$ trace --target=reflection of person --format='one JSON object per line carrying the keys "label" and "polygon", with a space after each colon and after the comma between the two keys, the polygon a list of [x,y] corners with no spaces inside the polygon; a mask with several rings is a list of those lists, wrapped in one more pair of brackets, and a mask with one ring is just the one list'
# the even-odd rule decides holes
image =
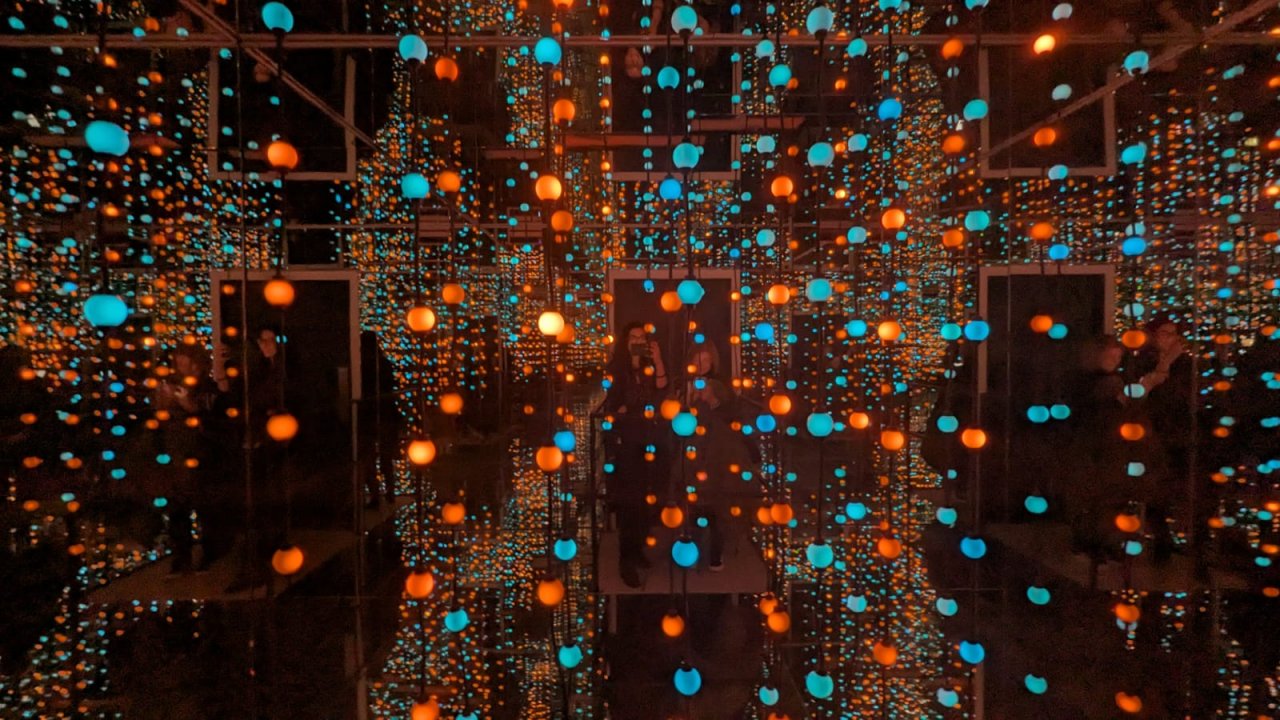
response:
{"label": "reflection of person", "polygon": [[705,496],[705,501],[698,504],[698,513],[706,519],[709,532],[708,555],[708,568],[714,572],[723,569],[722,557],[725,541],[723,524],[728,516],[727,510],[734,487],[734,476],[730,469],[732,465],[744,466],[750,462],[750,455],[739,434],[734,432],[730,426],[736,415],[735,396],[722,379],[719,352],[712,342],[693,344],[688,355],[682,400],[697,413],[699,424],[705,428],[705,434],[690,439],[697,449],[693,468],[700,500]]}
{"label": "reflection of person", "polygon": [[375,507],[381,497],[390,505],[395,499],[395,460],[398,454],[399,416],[395,404],[397,385],[394,368],[379,346],[376,332],[366,331],[361,333],[361,359],[362,395],[358,415],[358,451],[361,474],[366,492],[366,505]]}
{"label": "reflection of person", "polygon": [[[608,370],[611,381],[603,406],[604,413],[613,417],[613,472],[607,476],[606,489],[618,525],[620,575],[626,584],[637,588],[641,583],[637,569],[648,564],[642,552],[649,525],[646,498],[653,476],[665,479],[667,475],[659,465],[666,461],[666,452],[655,429],[653,409],[658,405],[668,380],[659,344],[649,339],[643,323],[634,322],[627,325],[616,342]],[[653,454],[652,460],[645,457],[649,453]]]}
{"label": "reflection of person", "polygon": [[[1192,416],[1194,412],[1194,383],[1192,359],[1178,324],[1170,318],[1159,318],[1148,323],[1146,329],[1149,339],[1149,349],[1140,356],[1140,367],[1143,371],[1140,381],[1146,392],[1143,404],[1149,417],[1154,436],[1152,440],[1162,461],[1165,481],[1161,493],[1149,512],[1155,534],[1154,555],[1156,559],[1166,558],[1173,549],[1173,541],[1168,526],[1168,517],[1176,499],[1186,497],[1183,485],[1188,479],[1194,442]],[[1204,530],[1198,525],[1187,529],[1194,534]]]}
{"label": "reflection of person", "polygon": [[[210,459],[210,441],[207,428],[220,391],[211,377],[209,360],[203,351],[192,346],[183,346],[174,351],[172,373],[157,387],[153,401],[158,413],[166,413],[168,418],[161,427],[159,438],[163,452],[171,458],[162,471],[167,484],[162,490],[166,499],[173,553],[172,573],[204,568],[222,550],[221,513],[215,502],[216,488],[209,486],[212,479],[206,467]],[[197,564],[193,556],[194,536],[193,513],[199,518],[203,553]]]}

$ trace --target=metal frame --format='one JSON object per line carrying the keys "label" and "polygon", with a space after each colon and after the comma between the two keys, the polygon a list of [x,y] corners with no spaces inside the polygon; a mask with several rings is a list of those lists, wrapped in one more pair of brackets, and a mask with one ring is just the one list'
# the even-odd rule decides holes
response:
{"label": "metal frame", "polygon": [[[688,269],[682,266],[678,267],[667,267],[647,269],[611,268],[606,270],[606,286],[611,294],[615,295],[615,284],[617,280],[676,280],[688,277]],[[733,287],[738,287],[740,274],[735,268],[700,268],[693,269],[694,278],[703,279],[728,280]],[[729,344],[729,354],[732,371],[732,376],[738,376],[740,369],[740,344]],[[730,336],[738,335],[741,330],[741,319],[738,313],[730,311]],[[615,303],[608,303],[608,327],[611,334],[616,330]]]}
{"label": "metal frame", "polygon": [[[1041,276],[1089,275],[1103,275],[1105,290],[1103,312],[1103,327],[1113,326],[1115,322],[1115,299],[1116,293],[1115,280],[1116,268],[1115,264],[1097,263],[1068,265],[1035,263],[1014,265],[984,265],[979,268],[978,291],[979,295],[978,312],[981,317],[988,318],[989,280],[994,277],[1011,277],[1020,275]],[[989,346],[984,342],[979,344],[977,366],[978,393],[983,394],[988,391],[987,372]],[[1010,281],[1009,294],[1011,298],[1013,286]]]}
{"label": "metal frame", "polygon": [[[346,282],[348,286],[349,320],[350,324],[349,350],[351,355],[348,396],[354,403],[362,398],[360,338],[361,327],[360,318],[360,272],[354,269],[335,269],[330,266],[309,266],[295,265],[287,269],[288,278],[300,282],[313,281]],[[241,285],[246,279],[250,282],[271,280],[277,273],[272,270],[250,270],[246,273],[242,268],[224,268],[210,271],[211,326],[214,338],[220,338],[222,327],[221,309],[219,301],[221,284],[225,282]],[[247,287],[241,286],[240,292],[247,292]]]}

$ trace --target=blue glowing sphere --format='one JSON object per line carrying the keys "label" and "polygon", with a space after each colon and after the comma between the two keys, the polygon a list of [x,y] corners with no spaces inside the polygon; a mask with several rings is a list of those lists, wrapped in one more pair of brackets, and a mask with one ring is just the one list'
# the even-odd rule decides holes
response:
{"label": "blue glowing sphere", "polygon": [[273,32],[287,33],[292,31],[294,24],[294,16],[287,6],[279,2],[270,2],[262,7],[261,16],[264,25]]}
{"label": "blue glowing sphere", "polygon": [[1058,262],[1066,260],[1070,252],[1068,245],[1057,243],[1050,246],[1048,253],[1049,260],[1058,261]]}
{"label": "blue glowing sphere", "polygon": [[965,338],[971,341],[978,342],[986,340],[990,333],[990,327],[988,323],[982,320],[971,320],[965,324],[963,331]]}
{"label": "blue glowing sphere", "polygon": [[814,278],[809,281],[806,287],[806,297],[813,302],[826,302],[833,296],[833,288],[831,282],[824,278]]}
{"label": "blue glowing sphere", "polygon": [[1027,674],[1024,679],[1024,684],[1028,691],[1034,694],[1039,695],[1044,694],[1047,690],[1047,679],[1031,674]]}
{"label": "blue glowing sphere", "polygon": [[771,40],[763,39],[755,47],[755,54],[757,58],[765,58],[772,57],[774,54],[776,49],[774,44]]}
{"label": "blue glowing sphere", "polygon": [[1051,339],[1056,340],[1060,340],[1066,337],[1068,333],[1068,329],[1066,325],[1062,323],[1054,323],[1046,334]]}
{"label": "blue glowing sphere", "polygon": [[780,695],[778,690],[771,686],[761,686],[758,692],[758,697],[761,703],[766,706],[773,706],[778,702]]}
{"label": "blue glowing sphere", "polygon": [[960,546],[962,553],[967,557],[971,559],[979,559],[986,555],[987,549],[985,542],[981,538],[973,537],[966,537],[961,540]]}
{"label": "blue glowing sphere", "polygon": [[985,100],[979,99],[972,99],[964,107],[962,112],[965,120],[972,122],[987,117],[989,110],[988,104]]}
{"label": "blue glowing sphere", "polygon": [[835,155],[834,148],[830,143],[824,142],[817,142],[810,147],[807,154],[808,163],[812,166],[817,167],[827,167],[833,162]]}
{"label": "blue glowing sphere", "polygon": [[576,446],[576,437],[572,430],[560,430],[555,433],[553,437],[553,443],[558,449],[565,453],[572,452]]}
{"label": "blue glowing sphere", "polygon": [[1028,495],[1024,500],[1024,506],[1028,512],[1037,515],[1042,514],[1048,510],[1048,503],[1047,499],[1039,495]]}
{"label": "blue glowing sphere", "polygon": [[769,323],[758,323],[754,329],[754,335],[759,341],[769,342],[773,340],[775,336],[775,332],[773,326]]}
{"label": "blue glowing sphere", "polygon": [[553,38],[549,37],[545,37],[538,40],[535,45],[534,50],[535,59],[540,63],[548,65],[556,65],[561,62],[562,54],[562,50],[560,44]]}
{"label": "blue glowing sphere", "polygon": [[765,154],[774,152],[776,149],[776,141],[771,135],[761,135],[756,142],[756,151]]}
{"label": "blue glowing sphere", "polygon": [[1124,551],[1127,555],[1132,556],[1140,555],[1143,551],[1143,546],[1141,542],[1136,540],[1127,540],[1124,545]]}
{"label": "blue glowing sphere", "polygon": [[814,671],[810,671],[805,678],[806,689],[810,695],[817,699],[825,699],[831,696],[834,690],[834,682],[830,675]]}
{"label": "blue glowing sphere", "polygon": [[815,437],[821,438],[829,436],[832,432],[834,428],[834,421],[830,413],[813,413],[809,415],[806,421],[806,426],[811,435]]}
{"label": "blue glowing sphere", "polygon": [[862,37],[855,37],[846,48],[846,53],[852,58],[864,56],[868,53],[869,47],[868,43]]}
{"label": "blue glowing sphere", "polygon": [[428,195],[430,188],[429,182],[425,176],[420,173],[408,173],[403,176],[401,180],[401,186],[402,194],[405,198],[412,199],[420,199],[424,198]]}
{"label": "blue glowing sphere", "polygon": [[971,643],[967,641],[961,641],[959,648],[959,654],[964,661],[970,664],[979,664],[985,659],[985,650],[980,643]]}
{"label": "blue glowing sphere", "polygon": [[831,9],[824,5],[818,5],[811,10],[806,19],[806,29],[811,34],[816,35],[830,31],[834,22],[834,14]]}
{"label": "blue glowing sphere", "polygon": [[943,339],[949,342],[957,340],[962,336],[962,328],[957,323],[945,323],[940,329],[940,334]]}
{"label": "blue glowing sphere", "polygon": [[869,511],[865,504],[858,502],[851,502],[846,505],[845,510],[845,514],[851,519],[856,521],[864,519],[867,515]]}
{"label": "blue glowing sphere", "polygon": [[680,412],[675,415],[671,422],[673,431],[680,437],[691,437],[696,431],[698,424],[696,416],[688,412]]}
{"label": "blue glowing sphere", "polygon": [[855,338],[864,337],[868,331],[868,325],[866,321],[859,319],[854,319],[845,324],[845,329],[850,336]]}
{"label": "blue glowing sphere", "polygon": [[756,240],[757,245],[764,247],[771,247],[776,241],[776,234],[773,230],[767,229],[762,229],[757,233]]}
{"label": "blue glowing sphere", "polygon": [[857,133],[849,137],[847,144],[848,150],[851,152],[859,152],[865,150],[869,144],[869,139],[865,134]]}
{"label": "blue glowing sphere", "polygon": [[1027,412],[1028,421],[1038,424],[1046,422],[1050,419],[1050,412],[1048,407],[1041,405],[1033,405],[1028,407]]}
{"label": "blue glowing sphere", "polygon": [[454,632],[460,632],[466,628],[469,624],[469,616],[465,609],[459,608],[447,613],[444,620],[444,624],[447,630]]}
{"label": "blue glowing sphere", "polygon": [[1123,62],[1123,68],[1129,75],[1144,74],[1149,71],[1150,56],[1145,50],[1136,50],[1129,53],[1125,58]]}
{"label": "blue glowing sphere", "polygon": [[674,678],[674,684],[678,692],[685,696],[691,696],[697,693],[700,689],[702,685],[702,679],[699,671],[695,668],[688,666],[682,666],[675,671]]}
{"label": "blue glowing sphere", "polygon": [[773,432],[777,427],[776,419],[771,415],[766,413],[758,416],[755,421],[755,425],[756,429],[763,433]]}
{"label": "blue glowing sphere", "polygon": [[558,652],[558,660],[563,667],[570,669],[577,667],[581,662],[583,658],[583,654],[580,648],[575,644],[562,646]]}
{"label": "blue glowing sphere", "polygon": [[990,215],[987,211],[981,210],[974,210],[966,213],[964,220],[964,227],[971,232],[980,232],[986,230],[990,224]]}
{"label": "blue glowing sphere", "polygon": [[464,713],[460,712],[456,714],[454,720],[479,720],[479,717],[477,711],[469,711],[471,712]]}
{"label": "blue glowing sphere", "polygon": [[1146,249],[1147,245],[1145,240],[1140,237],[1134,236],[1125,239],[1122,243],[1121,248],[1122,254],[1128,257],[1134,257],[1142,254]]}
{"label": "blue glowing sphere", "polygon": [[695,9],[690,5],[683,5],[675,9],[671,17],[671,24],[673,29],[678,33],[691,32],[697,27],[698,21],[698,15]]}
{"label": "blue glowing sphere", "polygon": [[955,508],[947,507],[940,507],[935,511],[935,516],[939,523],[949,527],[954,525],[958,518],[958,513]]}
{"label": "blue glowing sphere", "polygon": [[1144,475],[1146,471],[1146,468],[1144,463],[1136,461],[1132,461],[1127,464],[1126,471],[1127,475],[1131,477],[1140,477]]}
{"label": "blue glowing sphere", "polygon": [[891,121],[896,120],[901,117],[903,110],[902,102],[895,98],[887,98],[880,103],[877,110],[877,114],[880,119],[886,121]]}
{"label": "blue glowing sphere", "polygon": [[855,613],[861,613],[866,611],[868,607],[868,601],[865,595],[858,594],[849,596],[846,600],[845,604],[848,609]]}
{"label": "blue glowing sphere", "polygon": [[697,545],[691,540],[687,538],[683,538],[672,544],[671,554],[674,562],[679,566],[683,568],[689,568],[694,566],[698,562],[699,552]]}
{"label": "blue glowing sphere", "polygon": [[1050,414],[1053,419],[1060,420],[1064,420],[1070,417],[1071,413],[1070,407],[1067,405],[1059,403],[1060,404],[1055,404],[1050,407]]}
{"label": "blue glowing sphere", "polygon": [[1034,604],[1042,606],[1048,604],[1051,599],[1051,592],[1046,588],[1038,586],[1029,586],[1026,592],[1029,601]]}
{"label": "blue glowing sphere", "polygon": [[403,36],[399,43],[399,53],[403,60],[407,62],[412,61],[420,62],[425,61],[428,55],[428,49],[424,40],[417,35],[413,34]]}
{"label": "blue glowing sphere", "polygon": [[87,322],[94,327],[116,327],[121,325],[128,319],[129,309],[126,303],[120,296],[100,293],[90,296],[83,305],[83,313]]}
{"label": "blue glowing sphere", "polygon": [[831,546],[826,541],[818,543],[810,543],[806,548],[806,556],[812,566],[819,569],[824,569],[831,566],[834,560],[834,554]]}
{"label": "blue glowing sphere", "polygon": [[953,433],[958,429],[959,423],[957,418],[953,415],[948,414],[939,416],[936,421],[936,425],[939,431],[946,433]]}
{"label": "blue glowing sphere", "polygon": [[683,194],[681,182],[671,177],[667,177],[662,180],[659,185],[659,195],[663,200],[672,201],[680,198]]}
{"label": "blue glowing sphere", "polygon": [[946,707],[955,707],[959,701],[959,696],[957,692],[948,688],[939,688],[935,694],[937,701],[942,705]]}
{"label": "blue glowing sphere", "polygon": [[1073,92],[1072,88],[1069,84],[1063,83],[1055,86],[1051,92],[1051,98],[1056,101],[1064,101],[1070,98]]}
{"label": "blue glowing sphere", "polygon": [[699,303],[705,295],[705,289],[698,280],[691,278],[687,278],[679,283],[677,290],[677,294],[682,303],[689,305],[695,305]]}
{"label": "blue glowing sphere", "polygon": [[682,142],[675,147],[672,154],[674,165],[680,169],[689,169],[693,168],[698,164],[701,155],[699,147],[690,142]]}
{"label": "blue glowing sphere", "polygon": [[565,537],[560,539],[555,542],[553,550],[555,557],[562,562],[568,562],[575,558],[578,550],[576,541],[572,538]]}
{"label": "blue glowing sphere", "polygon": [[1146,156],[1147,146],[1143,142],[1138,142],[1124,148],[1121,153],[1121,162],[1127,165],[1133,165],[1142,162]]}
{"label": "blue glowing sphere", "polygon": [[1057,164],[1052,166],[1048,169],[1046,174],[1049,179],[1054,180],[1063,180],[1068,176],[1069,170],[1066,165],[1061,164]]}
{"label": "blue glowing sphere", "polygon": [[678,87],[680,80],[680,74],[673,66],[665,66],[657,73],[657,83],[660,88],[670,90]]}
{"label": "blue glowing sphere", "polygon": [[1068,19],[1072,17],[1074,9],[1070,2],[1061,2],[1055,6],[1052,12],[1052,19],[1059,21]]}
{"label": "blue glowing sphere", "polygon": [[868,237],[868,232],[865,227],[855,226],[849,229],[846,233],[846,238],[850,244],[860,244],[865,243]]}
{"label": "blue glowing sphere", "polygon": [[986,7],[988,4],[989,0],[965,0],[966,9],[973,10]]}
{"label": "blue glowing sphere", "polygon": [[777,64],[770,69],[768,76],[769,84],[773,87],[784,87],[789,83],[792,77],[792,72],[789,66],[785,64]]}
{"label": "blue glowing sphere", "polygon": [[130,141],[128,133],[118,125],[109,121],[95,120],[88,124],[85,130],[84,137],[90,149],[94,151],[119,157],[124,155],[129,151]]}

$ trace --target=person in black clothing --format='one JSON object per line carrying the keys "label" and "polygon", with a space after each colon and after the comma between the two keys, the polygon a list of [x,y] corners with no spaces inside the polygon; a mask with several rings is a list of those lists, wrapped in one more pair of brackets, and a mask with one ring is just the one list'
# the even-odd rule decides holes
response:
{"label": "person in black clothing", "polygon": [[[664,434],[659,433],[653,418],[669,381],[658,342],[650,340],[643,324],[635,322],[627,325],[617,340],[608,370],[611,381],[602,409],[606,415],[613,418],[613,436],[611,440],[613,471],[606,479],[606,490],[618,529],[620,576],[631,588],[640,586],[639,568],[648,565],[643,553],[649,524],[648,509],[645,501],[654,477],[665,479],[669,476],[661,466],[665,461]],[[654,447],[654,461],[646,458],[650,446]]]}
{"label": "person in black clothing", "polygon": [[[1148,349],[1139,356],[1140,384],[1146,389],[1143,404],[1149,418],[1164,480],[1160,496],[1154,498],[1148,513],[1154,534],[1154,551],[1157,559],[1166,559],[1173,549],[1173,540],[1167,523],[1176,498],[1185,498],[1195,440],[1193,426],[1195,411],[1193,362],[1180,328],[1176,322],[1168,318],[1159,318],[1150,322],[1146,327]],[[1202,530],[1197,524],[1187,531],[1198,533]]]}
{"label": "person in black clothing", "polygon": [[[210,363],[204,352],[194,346],[181,346],[175,350],[170,374],[157,386],[153,402],[157,412],[167,417],[160,431],[160,443],[170,462],[163,468],[169,482],[165,494],[170,521],[169,531],[173,549],[172,573],[179,573],[207,566],[222,549],[221,515],[215,501],[216,494],[205,466],[210,461],[208,428],[211,413],[217,402],[219,391],[210,374]],[[202,555],[198,563],[193,558],[194,534],[193,513],[200,519]]]}
{"label": "person in black clothing", "polygon": [[398,386],[393,365],[379,347],[377,334],[371,331],[361,332],[361,357],[362,397],[357,415],[358,425],[357,437],[360,472],[366,492],[366,506],[376,507],[381,497],[389,504],[394,503],[396,491],[395,461],[398,454],[399,418],[395,403]]}

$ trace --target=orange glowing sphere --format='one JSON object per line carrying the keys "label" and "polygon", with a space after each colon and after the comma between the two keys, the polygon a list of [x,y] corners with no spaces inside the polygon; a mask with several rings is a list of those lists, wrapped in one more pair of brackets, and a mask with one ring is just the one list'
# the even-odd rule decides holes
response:
{"label": "orange glowing sphere", "polygon": [[566,210],[556,210],[551,217],[551,225],[554,231],[561,233],[566,233],[572,230],[574,226],[574,219],[572,213]]}
{"label": "orange glowing sphere", "polygon": [[272,167],[282,171],[294,170],[299,162],[299,154],[296,148],[287,142],[280,139],[269,144],[266,151],[267,160]]}
{"label": "orange glowing sphere", "polygon": [[263,294],[266,301],[271,305],[275,307],[286,307],[293,303],[295,296],[295,290],[291,283],[285,278],[280,276],[276,276],[266,283],[263,289]]}
{"label": "orange glowing sphere", "polygon": [[768,616],[774,612],[779,607],[779,602],[776,596],[772,593],[765,593],[760,599],[758,603],[758,608],[762,615]]}
{"label": "orange glowing sphere", "polygon": [[898,340],[901,336],[902,332],[902,327],[897,321],[889,320],[880,323],[877,327],[877,335],[882,341],[891,342]]}
{"label": "orange glowing sphere", "polygon": [[881,445],[885,450],[894,451],[900,450],[905,446],[906,438],[905,434],[899,430],[888,429],[881,431],[880,441]]}
{"label": "orange glowing sphere", "polygon": [[1053,51],[1056,46],[1056,37],[1051,33],[1044,33],[1037,37],[1033,44],[1033,50],[1036,55],[1041,55]]}
{"label": "orange glowing sphere", "polygon": [[771,509],[770,505],[764,505],[756,510],[756,521],[763,526],[769,526],[773,524]]}
{"label": "orange glowing sphere", "polygon": [[684,520],[684,513],[681,508],[673,504],[669,504],[661,510],[660,517],[661,521],[664,526],[672,529],[676,528],[682,524]]}
{"label": "orange glowing sphere", "polygon": [[576,107],[572,101],[566,98],[561,98],[554,103],[552,109],[552,114],[554,121],[562,123],[568,123],[573,121],[576,115]]}
{"label": "orange glowing sphere", "polygon": [[436,185],[442,192],[451,193],[459,192],[462,182],[461,175],[457,172],[452,170],[444,170],[439,173],[436,179]]}
{"label": "orange glowing sphere", "polygon": [[561,197],[563,188],[560,180],[553,175],[547,174],[539,177],[535,185],[535,193],[538,198],[545,202],[553,202]]}
{"label": "orange glowing sphere", "polygon": [[538,323],[539,331],[545,336],[557,336],[564,330],[565,324],[564,317],[557,311],[545,311],[539,316]]}
{"label": "orange glowing sphere", "polygon": [[1133,350],[1139,349],[1147,343],[1147,335],[1143,330],[1132,329],[1124,332],[1121,336],[1121,343],[1127,348]]}
{"label": "orange glowing sphere", "polygon": [[781,609],[775,609],[773,612],[769,613],[766,619],[766,623],[770,630],[775,633],[780,634],[786,633],[790,628],[791,624],[791,620],[788,612]]}
{"label": "orange glowing sphere", "polygon": [[896,559],[902,554],[902,544],[899,540],[886,536],[880,538],[877,542],[877,552],[883,557],[887,559]]}
{"label": "orange glowing sphere", "polygon": [[851,428],[860,430],[865,429],[870,426],[870,417],[868,413],[862,412],[852,412],[849,417],[849,421],[848,423]]}
{"label": "orange glowing sphere", "polygon": [[541,604],[547,607],[552,607],[560,603],[564,596],[565,592],[565,586],[558,578],[548,577],[539,582],[536,592],[538,600]]}
{"label": "orange glowing sphere", "polygon": [[906,219],[906,215],[904,211],[898,208],[889,208],[882,214],[881,221],[883,228],[890,230],[896,230],[900,229],[905,225]]}
{"label": "orange glowing sphere", "polygon": [[431,464],[435,459],[437,450],[434,442],[428,439],[417,439],[409,443],[407,450],[407,456],[411,463],[420,467],[424,467]]}
{"label": "orange glowing sphere", "polygon": [[773,503],[770,509],[770,515],[773,523],[780,525],[788,524],[794,518],[794,512],[790,504],[785,502]]}
{"label": "orange glowing sphere", "polygon": [[770,303],[776,305],[782,305],[787,303],[791,297],[790,289],[784,284],[774,284],[767,290],[766,297]]}
{"label": "orange glowing sphere", "polygon": [[290,440],[296,436],[299,427],[297,419],[289,413],[279,413],[268,418],[266,425],[267,434],[273,439],[281,442]]}
{"label": "orange glowing sphere", "polygon": [[675,610],[671,610],[663,616],[661,623],[662,630],[665,635],[670,638],[676,638],[682,635],[685,629],[685,622],[681,615]]}
{"label": "orange glowing sphere", "polygon": [[428,596],[433,590],[435,586],[435,580],[433,575],[429,571],[423,570],[414,570],[407,577],[405,581],[405,592],[410,598],[419,600]]}
{"label": "orange glowing sphere", "polygon": [[1034,332],[1041,333],[1047,333],[1053,327],[1053,320],[1051,316],[1046,314],[1037,314],[1030,319],[1029,326]]}
{"label": "orange glowing sphere", "polygon": [[557,447],[553,445],[539,447],[535,455],[535,460],[538,467],[545,472],[553,472],[559,469],[563,463],[564,457],[563,452]]}
{"label": "orange glowing sphere", "polygon": [[441,298],[444,303],[448,305],[457,305],[462,303],[466,296],[465,290],[459,283],[446,283],[441,289]]}
{"label": "orange glowing sphere", "polygon": [[773,179],[770,186],[770,191],[775,198],[785,198],[791,195],[794,190],[794,182],[789,176],[782,175]]}
{"label": "orange glowing sphere", "polygon": [[984,430],[976,428],[968,428],[963,431],[961,435],[961,442],[966,448],[973,449],[979,449],[985,446],[987,442],[987,436]]}
{"label": "orange glowing sphere", "polygon": [[775,394],[769,398],[768,404],[770,412],[775,415],[786,415],[792,410],[792,402],[788,395],[782,394]]}
{"label": "orange glowing sphere", "polygon": [[304,561],[303,551],[295,545],[289,544],[276,550],[272,557],[271,563],[274,571],[283,576],[289,576],[295,574],[302,568]]}
{"label": "orange glowing sphere", "polygon": [[437,59],[434,65],[434,72],[438,80],[450,82],[454,81],[458,78],[459,72],[459,68],[457,63],[453,58],[447,57],[442,57]]}
{"label": "orange glowing sphere", "polygon": [[940,53],[943,59],[952,60],[961,56],[964,50],[964,43],[958,38],[953,37],[944,42],[940,49]]}
{"label": "orange glowing sphere", "polygon": [[465,505],[461,502],[447,502],[442,505],[441,512],[441,518],[443,523],[447,525],[456,525],[460,524],[465,520],[466,514],[466,510]]}
{"label": "orange glowing sphere", "polygon": [[964,231],[958,228],[954,228],[944,231],[942,237],[942,242],[943,246],[952,249],[961,247],[964,243],[965,239]]}
{"label": "orange glowing sphere", "polygon": [[410,720],[439,720],[440,716],[440,709],[438,701],[434,696],[427,699],[414,703],[411,708]]}
{"label": "orange glowing sphere", "polygon": [[425,306],[414,306],[408,313],[406,319],[406,323],[413,332],[420,333],[428,332],[435,327],[437,318],[433,310]]}
{"label": "orange glowing sphere", "polygon": [[1131,695],[1121,691],[1116,694],[1115,701],[1118,708],[1127,713],[1136,714],[1142,711],[1143,705],[1141,698],[1136,695]]}
{"label": "orange glowing sphere", "polygon": [[942,144],[942,149],[945,154],[951,155],[955,155],[964,151],[967,145],[966,137],[960,133],[952,133],[945,138]]}
{"label": "orange glowing sphere", "polygon": [[1114,609],[1116,617],[1123,622],[1131,624],[1137,622],[1141,616],[1141,609],[1136,605],[1122,602],[1117,604]]}
{"label": "orange glowing sphere", "polygon": [[662,418],[669,421],[673,419],[680,411],[682,407],[681,403],[677,400],[673,398],[664,399],[659,407],[659,411]]}
{"label": "orange glowing sphere", "polygon": [[684,305],[676,291],[666,291],[660,297],[660,305],[663,310],[667,312],[676,312]]}
{"label": "orange glowing sphere", "polygon": [[877,641],[873,647],[873,658],[879,664],[886,667],[896,664],[898,657],[898,650],[890,641]]}
{"label": "orange glowing sphere", "polygon": [[440,398],[439,405],[442,412],[448,415],[456,415],[462,412],[464,402],[462,397],[459,393],[453,392],[443,394]]}
{"label": "orange glowing sphere", "polygon": [[1125,423],[1120,426],[1120,433],[1123,439],[1130,441],[1138,441],[1145,437],[1145,428],[1141,423]]}
{"label": "orange glowing sphere", "polygon": [[1117,528],[1123,532],[1130,533],[1137,532],[1141,526],[1140,518],[1136,515],[1127,512],[1118,514],[1115,519],[1115,524]]}
{"label": "orange glowing sphere", "polygon": [[1042,221],[1032,225],[1029,231],[1029,235],[1032,240],[1039,242],[1044,242],[1049,240],[1054,236],[1056,229],[1051,223]]}
{"label": "orange glowing sphere", "polygon": [[1056,142],[1058,135],[1057,131],[1053,128],[1049,127],[1038,129],[1033,136],[1033,143],[1038,147],[1046,147],[1052,145]]}

